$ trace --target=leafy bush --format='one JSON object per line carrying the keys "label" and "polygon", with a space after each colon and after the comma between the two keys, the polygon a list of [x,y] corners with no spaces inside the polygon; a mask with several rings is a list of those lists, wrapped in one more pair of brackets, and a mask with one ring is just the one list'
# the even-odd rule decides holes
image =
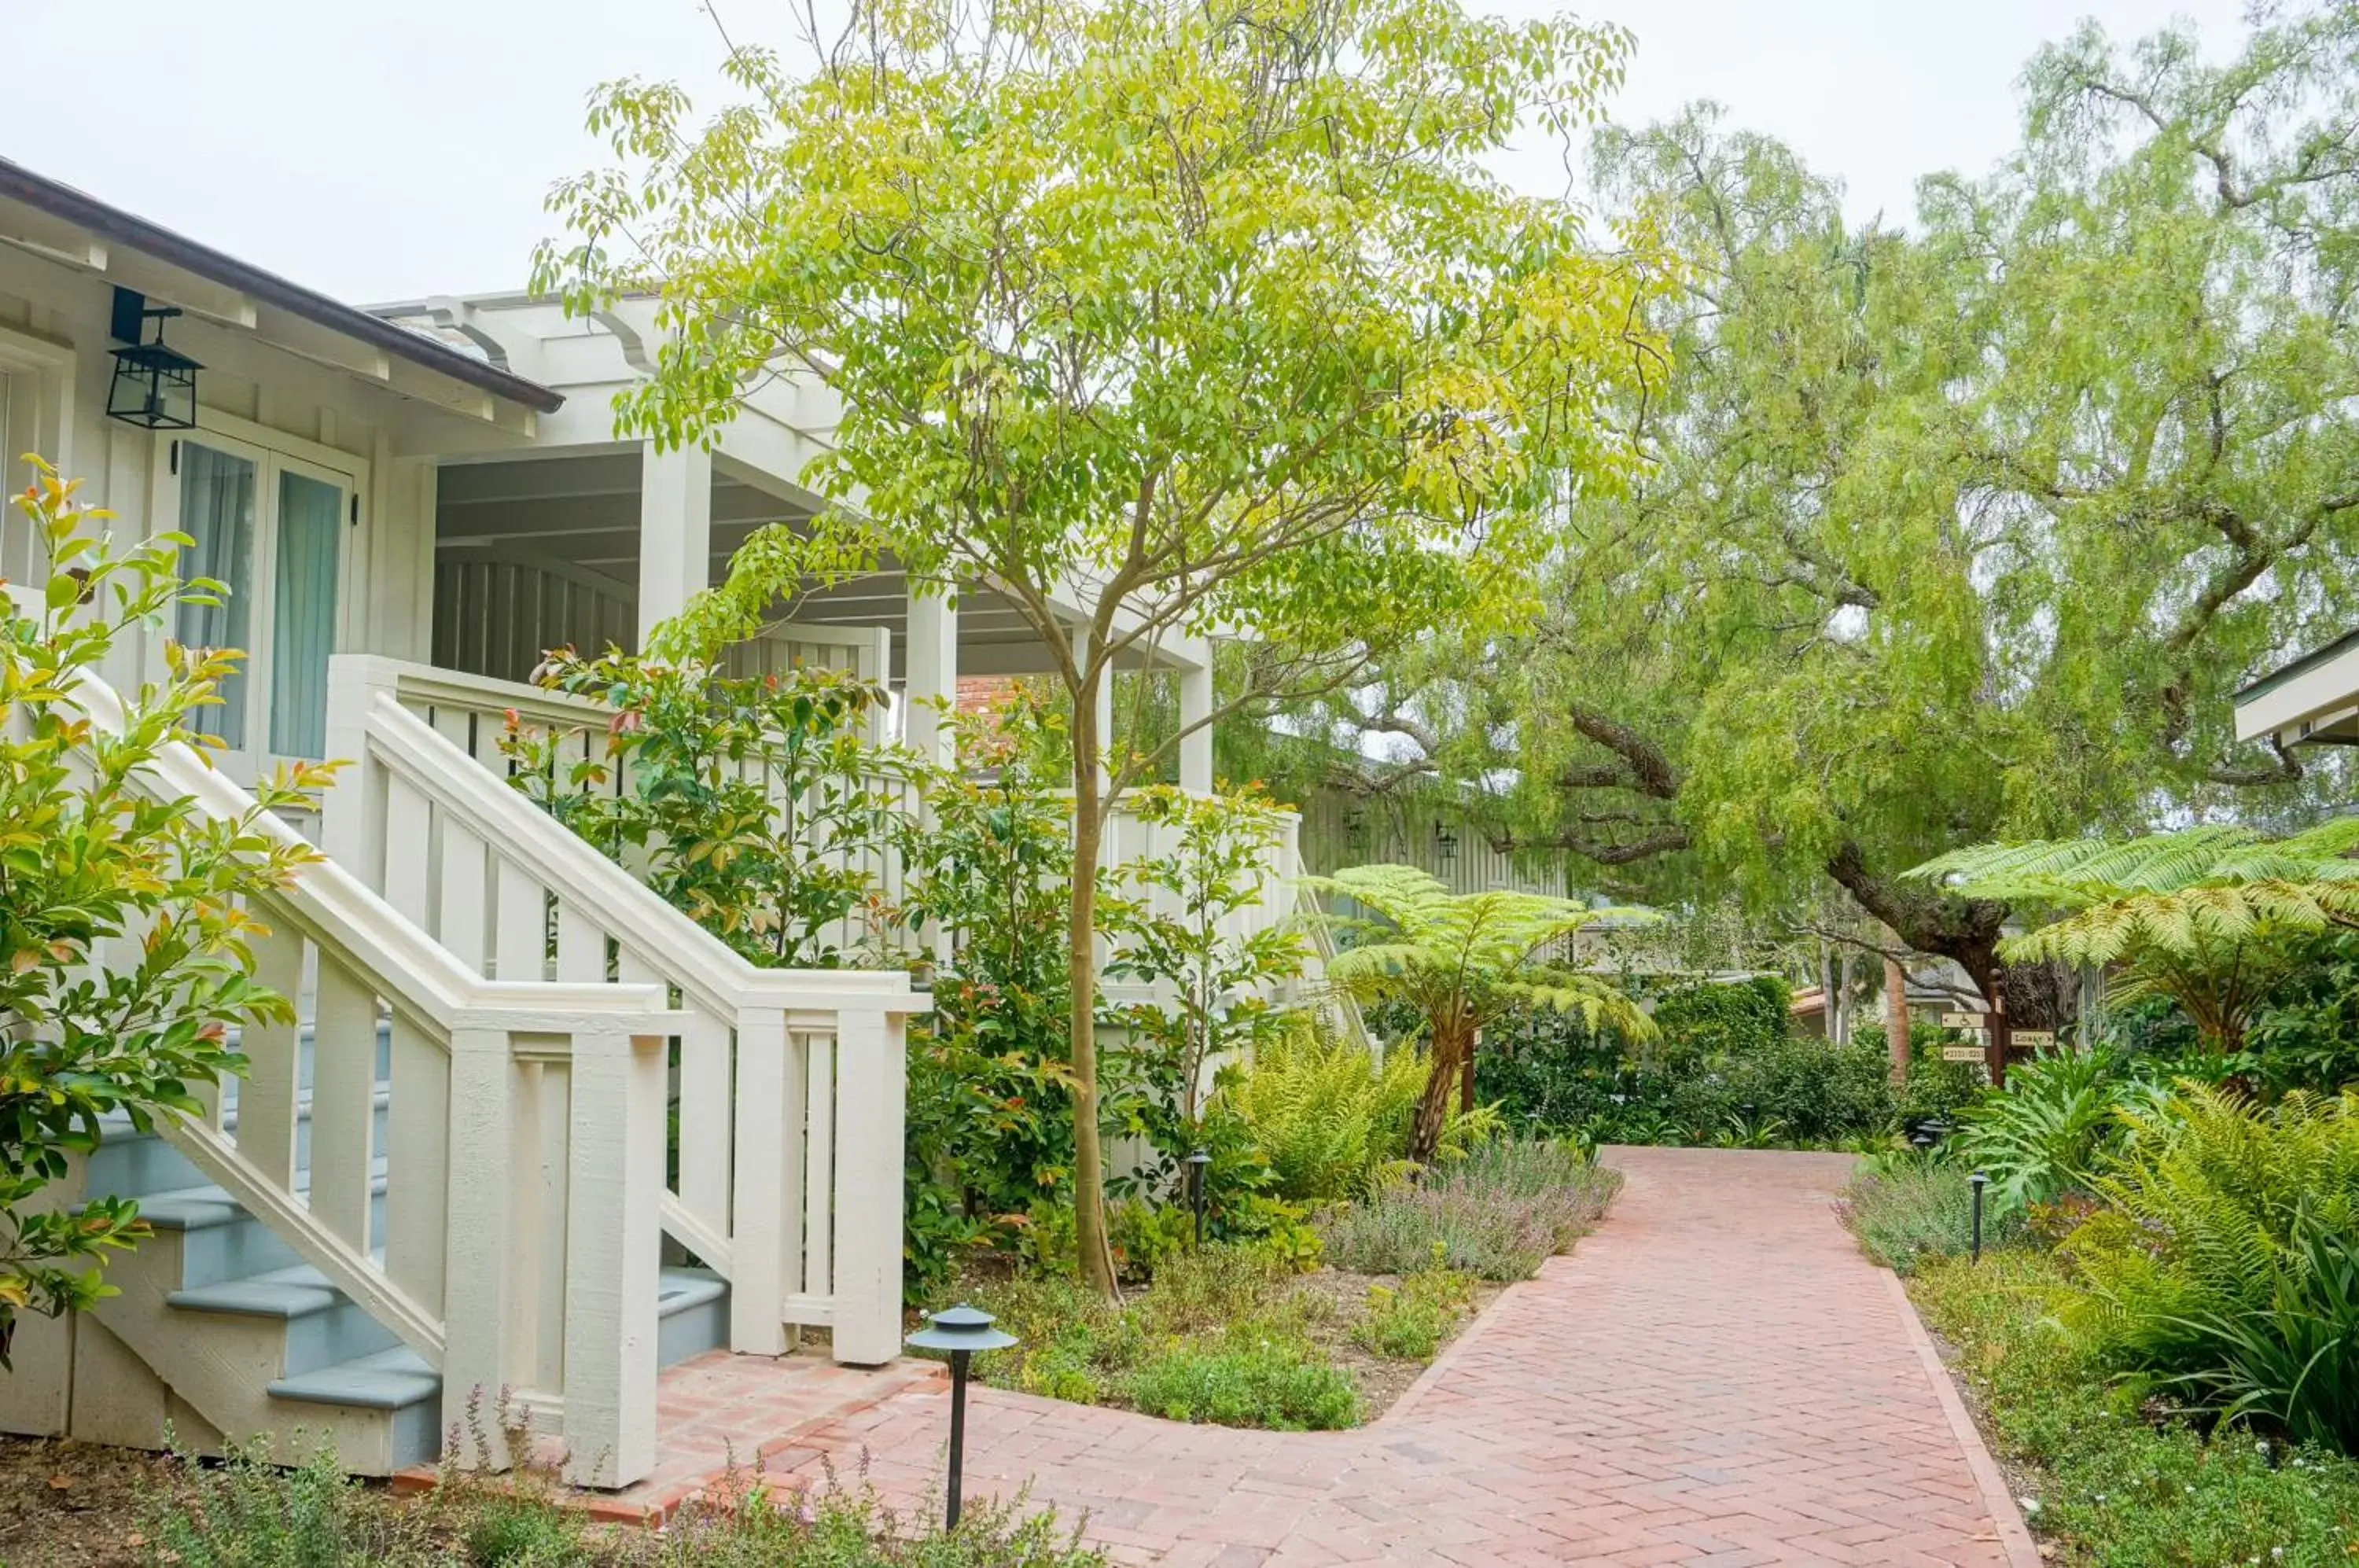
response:
{"label": "leafy bush", "polygon": [[1224,1072],[1218,1095],[1238,1113],[1275,1177],[1275,1192],[1297,1202],[1333,1201],[1364,1191],[1402,1167],[1409,1125],[1425,1082],[1425,1064],[1417,1051],[1398,1046],[1385,1053],[1381,1064],[1372,1053],[1343,1040],[1315,1010],[1292,1012],[1260,1047],[1251,1062]]}
{"label": "leafy bush", "polygon": [[455,1564],[456,1560],[434,1544],[424,1512],[390,1508],[344,1475],[332,1450],[323,1447],[296,1469],[281,1470],[257,1452],[232,1447],[218,1467],[186,1459],[175,1467],[176,1485],[153,1491],[141,1500],[141,1528],[152,1561],[182,1568],[362,1568],[365,1564]]}
{"label": "leafy bush", "polygon": [[1369,1290],[1369,1316],[1355,1329],[1354,1336],[1362,1345],[1375,1354],[1399,1359],[1430,1360],[1473,1305],[1473,1277],[1456,1270],[1436,1268],[1408,1275],[1397,1289],[1373,1284]]}
{"label": "leafy bush", "polygon": [[1392,1186],[1332,1217],[1326,1228],[1328,1255],[1342,1267],[1367,1273],[1404,1275],[1440,1265],[1498,1281],[1531,1278],[1547,1258],[1566,1250],[1600,1218],[1620,1183],[1619,1174],[1603,1168],[1583,1149],[1563,1142],[1516,1140],[1482,1145],[1455,1165],[1436,1170],[1419,1183]]}
{"label": "leafy bush", "polygon": [[1140,1410],[1171,1420],[1277,1430],[1335,1430],[1354,1425],[1359,1419],[1359,1397],[1349,1375],[1331,1366],[1313,1348],[1293,1340],[1266,1340],[1252,1344],[1218,1345],[1183,1343],[1155,1353],[1139,1368],[1129,1384],[1132,1400]]}
{"label": "leafy bush", "polygon": [[[1843,1190],[1838,1210],[1869,1258],[1905,1276],[1914,1273],[1929,1259],[1967,1253],[1972,1246],[1972,1193],[1966,1168],[1949,1161],[1899,1154],[1864,1160]],[[1995,1249],[2020,1240],[2027,1228],[2022,1212],[1991,1205],[1985,1201],[1984,1247]]]}
{"label": "leafy bush", "polygon": [[304,807],[330,770],[317,763],[289,767],[259,782],[244,816],[216,822],[189,800],[151,795],[146,766],[171,746],[201,744],[197,717],[234,677],[238,654],[166,645],[164,677],[125,697],[119,726],[93,724],[73,688],[105,664],[124,632],[190,605],[219,604],[220,583],[178,580],[176,557],[187,536],[165,532],[118,553],[75,488],[44,469],[18,501],[48,566],[37,608],[0,596],[0,1367],[5,1367],[19,1312],[62,1315],[104,1297],[104,1257],[149,1233],[129,1199],[103,1196],[70,1209],[41,1204],[43,1190],[67,1174],[69,1155],[95,1146],[101,1117],[121,1112],[143,1131],[163,1114],[200,1109],[195,1090],[244,1069],[229,1033],[242,1025],[294,1021],[293,1002],[252,984],[248,937],[260,929],[245,898],[286,885],[317,855],[299,841],[264,830],[278,811]]}
{"label": "leafy bush", "polygon": [[2082,1343],[2107,1364],[2226,1417],[2254,1417],[2299,1439],[2359,1451],[2359,1094],[2331,1100],[2298,1093],[2270,1109],[2199,1088],[2129,1114],[2130,1139],[2114,1166],[2094,1184],[2112,1209],[2079,1227],[2066,1244],[2076,1280],[2062,1314]]}
{"label": "leafy bush", "polygon": [[1958,1348],[1958,1367],[1977,1392],[1997,1447],[2038,1503],[2032,1528],[2064,1548],[2064,1560],[2105,1568],[2202,1568],[2255,1562],[2275,1568],[2343,1568],[2359,1555],[2359,1464],[2317,1448],[2290,1447],[2226,1427],[2207,1437],[2194,1423],[2147,1420],[2134,1390],[2122,1388],[2078,1340],[2055,1333],[2049,1314],[2067,1287],[2060,1262],[2034,1249],[1986,1254],[1980,1266],[1930,1259],[1909,1289],[1929,1323]]}
{"label": "leafy bush", "polygon": [[1680,987],[1666,994],[1656,1006],[1653,1015],[1666,1051],[1701,1057],[1744,1055],[1785,1040],[1789,1032],[1791,989],[1781,978],[1765,975],[1733,984],[1701,984]]}
{"label": "leafy bush", "polygon": [[2119,1072],[2113,1059],[2098,1052],[2048,1053],[2009,1068],[2004,1091],[1987,1094],[1962,1113],[1956,1149],[1960,1158],[1984,1170],[1991,1178],[1989,1197],[1998,1207],[2012,1211],[2053,1200],[2068,1191],[2087,1186],[2102,1155],[2117,1141],[2122,1127],[2117,1113],[2144,1088]]}

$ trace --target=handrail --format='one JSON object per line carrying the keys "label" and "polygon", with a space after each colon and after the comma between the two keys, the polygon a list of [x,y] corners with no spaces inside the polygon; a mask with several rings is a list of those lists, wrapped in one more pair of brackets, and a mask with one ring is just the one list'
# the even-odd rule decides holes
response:
{"label": "handrail", "polygon": [[436,803],[497,830],[501,852],[514,855],[560,897],[611,918],[623,941],[660,963],[684,995],[723,1018],[745,1008],[831,1009],[843,1003],[893,1003],[884,1010],[918,1014],[930,1009],[930,999],[910,989],[905,971],[768,970],[754,964],[608,858],[589,850],[577,834],[474,762],[382,690],[367,708],[367,739],[372,753]]}
{"label": "handrail", "polygon": [[[1338,1019],[1347,1039],[1376,1057],[1382,1052],[1368,1027],[1356,996],[1330,982],[1321,987],[1325,996],[1332,1001]],[[1326,920],[1315,916],[1303,921],[1310,931],[1313,952],[1320,963],[1322,977],[1340,954]],[[1311,898],[1302,885],[1310,875],[1298,849],[1292,856],[1292,875],[1289,879],[1296,891],[1296,905],[1299,910]]]}

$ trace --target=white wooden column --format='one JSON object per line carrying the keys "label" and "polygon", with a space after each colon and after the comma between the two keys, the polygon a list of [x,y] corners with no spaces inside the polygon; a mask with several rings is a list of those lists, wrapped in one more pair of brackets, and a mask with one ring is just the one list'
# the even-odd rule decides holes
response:
{"label": "white wooden column", "polygon": [[940,704],[955,704],[958,675],[958,611],[947,593],[920,593],[913,584],[907,598],[905,718],[904,737],[908,745],[928,761],[945,768],[952,763],[951,733]]}
{"label": "white wooden column", "polygon": [[1212,670],[1207,666],[1180,671],[1179,679],[1179,712],[1183,734],[1180,743],[1179,781],[1182,789],[1195,793],[1210,793],[1214,786],[1213,727],[1206,721],[1212,711],[1214,700]]}
{"label": "white wooden column", "polygon": [[841,1014],[836,1040],[837,1181],[835,1189],[833,1357],[840,1363],[877,1366],[892,1360],[901,1350],[901,1255],[906,1086],[905,1019],[898,1014],[846,1011]]}
{"label": "white wooden column", "polygon": [[659,453],[649,441],[642,449],[637,631],[642,651],[653,627],[680,611],[690,595],[710,585],[712,462],[710,452],[692,446]]}
{"label": "white wooden column", "polygon": [[564,1479],[574,1486],[616,1490],[644,1477],[656,1465],[660,1199],[665,1184],[666,1040],[584,1032],[573,1037],[566,1235],[563,1426],[568,1455]]}

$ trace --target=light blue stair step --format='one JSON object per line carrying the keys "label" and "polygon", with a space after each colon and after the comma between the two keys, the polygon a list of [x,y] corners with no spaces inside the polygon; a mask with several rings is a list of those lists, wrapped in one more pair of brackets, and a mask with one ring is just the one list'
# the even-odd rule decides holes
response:
{"label": "light blue stair step", "polygon": [[[265,1224],[253,1217],[219,1186],[199,1186],[138,1195],[140,1212],[157,1229],[181,1232],[180,1287],[190,1289],[264,1274],[299,1265],[301,1258]],[[370,1228],[372,1236],[385,1235],[387,1179],[386,1162],[380,1159],[372,1167]]]}
{"label": "light blue stair step", "polygon": [[406,1346],[396,1346],[272,1382],[267,1390],[272,1397],[294,1401],[391,1410],[437,1399],[440,1388],[441,1377],[428,1362]]}
{"label": "light blue stair step", "polygon": [[290,1378],[397,1347],[397,1337],[328,1281],[317,1269],[299,1264],[258,1275],[179,1290],[167,1295],[167,1304],[180,1311],[275,1319],[285,1323],[285,1344],[280,1370]]}
{"label": "light blue stair step", "polygon": [[[92,1193],[133,1194],[185,1188],[201,1183],[203,1179],[191,1161],[158,1134],[136,1132],[125,1118],[101,1121],[102,1143],[90,1158],[88,1186]],[[298,1097],[295,1159],[299,1174],[309,1168],[313,1133],[312,1096],[308,1089]],[[390,1086],[380,1081],[373,1098],[371,1147],[386,1149],[389,1127]],[[234,1104],[223,1110],[223,1129],[234,1138],[240,1122]]]}

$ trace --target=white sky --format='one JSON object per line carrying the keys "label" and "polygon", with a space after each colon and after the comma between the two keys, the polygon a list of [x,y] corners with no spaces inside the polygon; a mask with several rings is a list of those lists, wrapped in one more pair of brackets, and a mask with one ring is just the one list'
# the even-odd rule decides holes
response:
{"label": "white sky", "polygon": [[[599,80],[625,74],[681,80],[702,104],[721,102],[718,37],[698,0],[0,0],[11,59],[0,81],[0,154],[290,278],[356,303],[520,286],[533,243],[550,229],[539,203],[551,180],[603,161],[580,125],[583,93]],[[1784,137],[1816,169],[1844,180],[1854,216],[1906,219],[1919,175],[1942,168],[1983,171],[2013,143],[2016,76],[2034,48],[2093,14],[2119,38],[2147,32],[2178,16],[2194,20],[2213,54],[2241,37],[2241,0],[1592,0],[1582,10],[1633,27],[1639,49],[1614,117],[1638,124],[1701,96],[1727,104],[1731,122]],[[787,36],[776,0],[715,0],[740,42]],[[1476,7],[1536,14],[1555,0],[1472,0]]]}

